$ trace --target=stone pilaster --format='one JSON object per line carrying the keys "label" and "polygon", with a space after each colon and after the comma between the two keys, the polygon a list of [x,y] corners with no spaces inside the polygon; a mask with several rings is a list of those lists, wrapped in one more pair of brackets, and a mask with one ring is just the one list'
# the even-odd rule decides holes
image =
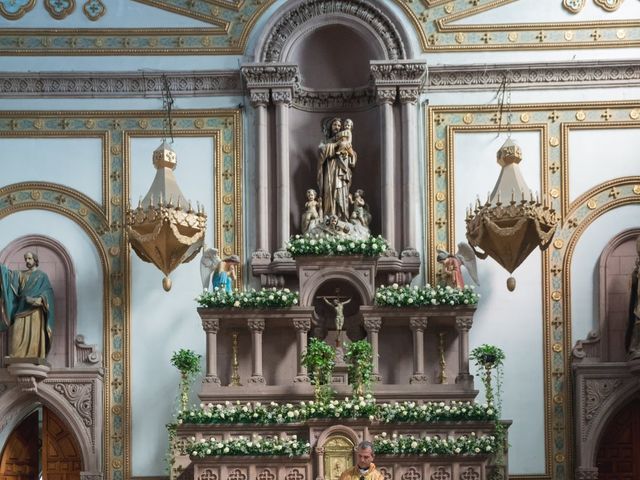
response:
{"label": "stone pilaster", "polygon": [[277,163],[276,189],[277,199],[277,248],[282,250],[290,235],[290,223],[289,219],[290,209],[290,187],[289,140],[289,110],[292,99],[292,88],[279,88],[272,90],[272,99],[276,107],[276,141]]}
{"label": "stone pilaster", "polygon": [[424,331],[426,330],[428,321],[426,317],[411,317],[409,323],[413,336],[413,374],[410,378],[410,383],[427,383],[428,379],[424,371],[425,358],[424,360]]}
{"label": "stone pilaster", "polygon": [[208,383],[216,385],[220,385],[220,380],[217,371],[217,336],[219,329],[219,319],[202,319],[202,325],[206,335],[206,374],[203,380],[204,383]]}
{"label": "stone pilaster", "polygon": [[469,372],[469,346],[468,335],[473,323],[473,317],[456,317],[456,328],[458,332],[458,344],[459,366],[459,372],[455,380],[456,383],[462,383],[472,385],[473,381],[473,377]]}
{"label": "stone pilaster", "polygon": [[372,348],[372,376],[374,382],[381,382],[381,377],[379,371],[379,334],[382,324],[382,319],[379,317],[369,317],[364,319],[364,327],[367,333],[368,338]]}
{"label": "stone pilaster", "polygon": [[263,374],[263,359],[262,350],[263,334],[265,327],[265,319],[254,319],[248,319],[248,326],[251,332],[252,344],[252,374],[248,381],[249,383],[258,384],[265,384],[265,380]]}
{"label": "stone pilaster", "polygon": [[303,319],[293,319],[292,323],[296,331],[297,364],[297,374],[294,379],[294,383],[307,383],[310,381],[306,367],[302,362],[302,358],[307,345],[308,332],[311,326],[311,321],[308,319],[301,318]]}

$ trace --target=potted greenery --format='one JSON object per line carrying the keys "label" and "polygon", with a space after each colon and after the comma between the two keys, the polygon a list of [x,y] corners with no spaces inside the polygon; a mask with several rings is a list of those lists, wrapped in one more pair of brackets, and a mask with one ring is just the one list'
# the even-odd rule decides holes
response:
{"label": "potted greenery", "polygon": [[[482,381],[485,388],[487,403],[498,406],[502,403],[500,398],[502,378],[502,368],[505,357],[504,352],[499,348],[493,345],[484,344],[474,349],[471,353],[470,359],[474,360],[477,366],[483,370],[482,377]],[[496,373],[496,384],[497,402],[496,404],[492,382],[492,374],[495,369]]]}
{"label": "potted greenery", "polygon": [[181,349],[176,352],[174,352],[171,358],[171,364],[179,370],[181,376],[180,387],[180,407],[181,411],[187,410],[188,407],[190,384],[192,380],[200,371],[200,363],[201,355],[197,354],[191,350],[187,349]]}
{"label": "potted greenery", "polygon": [[333,395],[333,391],[330,386],[333,372],[335,365],[335,350],[325,342],[316,338],[311,338],[307,349],[304,353],[302,359],[302,364],[307,368],[311,383],[314,387],[315,397],[316,401],[321,402],[329,401]]}

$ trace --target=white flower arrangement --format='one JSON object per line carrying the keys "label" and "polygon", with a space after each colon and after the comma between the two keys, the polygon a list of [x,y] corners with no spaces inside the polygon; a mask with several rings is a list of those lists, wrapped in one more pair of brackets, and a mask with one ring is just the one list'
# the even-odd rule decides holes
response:
{"label": "white flower arrangement", "polygon": [[383,433],[374,437],[374,451],[379,454],[431,455],[488,455],[498,451],[499,441],[495,435],[484,435],[478,436],[474,431],[468,435],[463,435],[456,438],[450,437],[442,438],[438,436],[430,437],[420,437],[400,435],[392,435],[390,439],[387,434]]}
{"label": "white flower arrangement", "polygon": [[461,305],[477,305],[480,295],[474,292],[474,287],[469,285],[465,286],[461,289],[438,285],[434,287],[428,284],[422,287],[416,286],[400,286],[396,283],[390,286],[382,286],[377,289],[375,295],[375,303],[379,306],[402,307],[426,307],[444,305],[452,306]]}
{"label": "white flower arrangement", "polygon": [[259,403],[231,403],[202,405],[198,408],[178,412],[178,424],[260,424],[267,425],[302,422],[313,419],[331,418],[354,419],[367,419],[373,422],[393,423],[402,422],[428,423],[453,421],[496,421],[496,413],[491,405],[472,402],[429,402],[421,404],[412,401],[378,404],[373,397],[369,395],[341,400],[331,400],[326,402],[304,401],[297,404],[279,404],[272,402],[266,405]]}
{"label": "white flower arrangement", "polygon": [[299,304],[299,293],[286,288],[282,289],[270,288],[264,288],[260,290],[251,289],[245,291],[235,290],[229,293],[225,289],[216,287],[211,291],[206,291],[202,293],[195,299],[198,303],[200,307],[209,308],[242,308],[246,309],[265,308],[288,308]]}
{"label": "white flower arrangement", "polygon": [[293,257],[313,255],[317,256],[350,255],[379,256],[388,249],[388,242],[381,236],[370,236],[365,239],[357,239],[349,237],[329,236],[324,237],[320,236],[306,234],[304,235],[296,235],[290,238],[286,246],[288,251]]}
{"label": "white flower arrangement", "polygon": [[304,441],[298,440],[295,434],[289,437],[281,438],[277,436],[267,436],[265,437],[255,434],[251,437],[247,437],[241,436],[226,440],[220,440],[212,437],[208,440],[202,439],[198,442],[193,436],[191,442],[185,445],[184,449],[184,453],[193,457],[222,456],[220,455],[237,456],[290,456],[288,457],[300,456],[308,454],[310,450],[310,444]]}

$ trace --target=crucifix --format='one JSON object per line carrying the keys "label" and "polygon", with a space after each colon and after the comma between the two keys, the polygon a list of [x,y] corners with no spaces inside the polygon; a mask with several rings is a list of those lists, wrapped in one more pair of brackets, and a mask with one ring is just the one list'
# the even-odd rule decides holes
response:
{"label": "crucifix", "polygon": [[348,304],[351,300],[351,297],[339,296],[339,289],[336,289],[336,295],[330,296],[321,296],[324,302],[335,310],[335,323],[338,334],[336,342],[339,345],[345,318],[344,315],[344,305]]}

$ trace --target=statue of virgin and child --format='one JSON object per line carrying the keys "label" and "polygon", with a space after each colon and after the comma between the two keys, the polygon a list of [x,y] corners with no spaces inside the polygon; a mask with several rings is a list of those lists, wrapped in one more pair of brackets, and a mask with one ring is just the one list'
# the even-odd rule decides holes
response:
{"label": "statue of virgin and child", "polygon": [[305,207],[301,224],[303,233],[342,235],[361,237],[368,236],[371,216],[364,198],[364,192],[359,188],[353,195],[349,192],[352,184],[352,174],[357,162],[357,154],[352,145],[353,120],[334,117],[323,121],[323,138],[318,148],[317,179],[318,191],[311,189],[307,190]]}

